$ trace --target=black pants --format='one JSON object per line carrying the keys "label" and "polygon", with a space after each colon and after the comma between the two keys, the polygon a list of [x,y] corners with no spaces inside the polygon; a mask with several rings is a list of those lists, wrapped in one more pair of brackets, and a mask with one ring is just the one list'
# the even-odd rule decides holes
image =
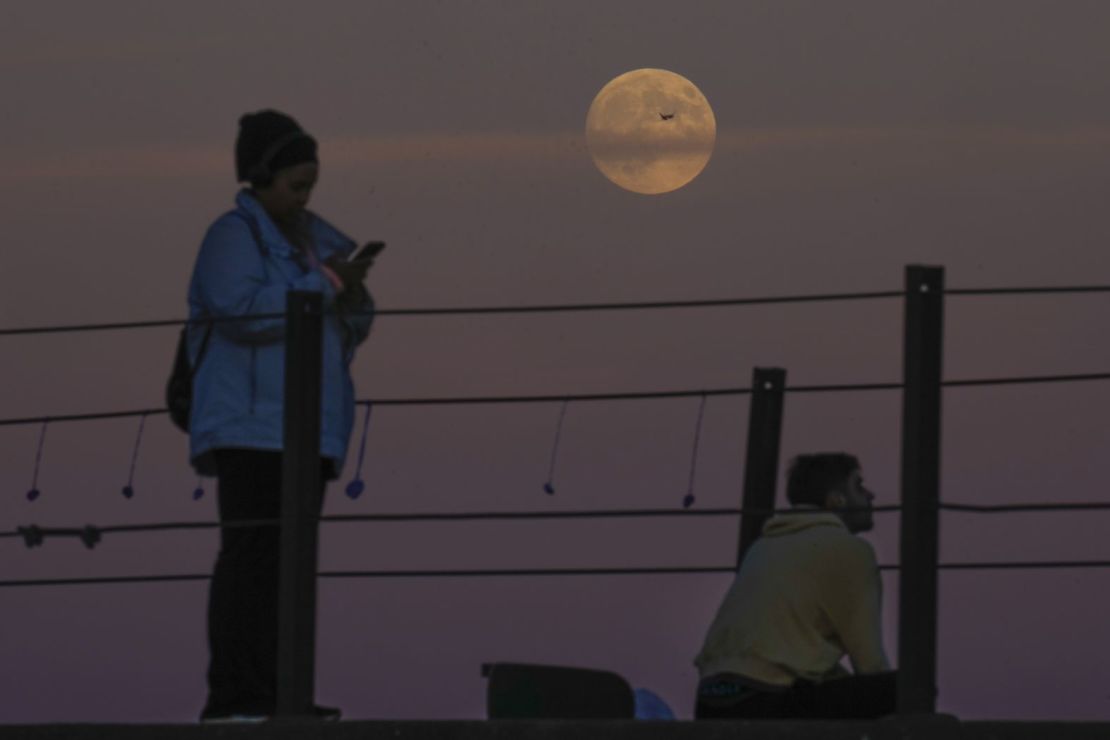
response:
{"label": "black pants", "polygon": [[852,676],[819,683],[799,682],[784,691],[765,691],[727,682],[716,683],[703,681],[699,688],[695,712],[696,719],[746,718],[751,719],[871,719],[894,713],[897,708],[897,672],[887,672],[877,674]]}
{"label": "black pants", "polygon": [[[210,585],[208,612],[208,635],[210,662],[207,675],[209,692],[202,718],[242,714],[272,715],[275,711],[276,697],[280,529],[276,526],[241,528],[222,528],[220,547]],[[221,523],[255,519],[276,519],[280,518],[282,453],[272,451],[229,449],[216,451],[219,515]],[[314,492],[317,515],[322,510],[323,490],[328,470],[325,464],[320,491]]]}

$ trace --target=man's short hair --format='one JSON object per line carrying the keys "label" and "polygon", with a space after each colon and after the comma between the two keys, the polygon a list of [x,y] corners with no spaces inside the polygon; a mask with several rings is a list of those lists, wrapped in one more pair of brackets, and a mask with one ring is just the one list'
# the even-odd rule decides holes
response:
{"label": "man's short hair", "polygon": [[787,499],[793,505],[807,505],[824,506],[826,497],[829,491],[842,487],[852,473],[860,468],[859,461],[853,454],[841,453],[822,453],[799,455],[794,458],[789,468],[787,486]]}

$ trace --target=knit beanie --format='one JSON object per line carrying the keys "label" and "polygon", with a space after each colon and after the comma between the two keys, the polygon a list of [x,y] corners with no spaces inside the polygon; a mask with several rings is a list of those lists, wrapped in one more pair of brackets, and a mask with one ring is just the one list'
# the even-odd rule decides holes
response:
{"label": "knit beanie", "polygon": [[317,143],[292,117],[273,110],[265,110],[246,114],[239,119],[239,131],[235,147],[235,156],[237,181],[263,186],[269,183],[274,173],[284,168],[307,162],[317,162]]}

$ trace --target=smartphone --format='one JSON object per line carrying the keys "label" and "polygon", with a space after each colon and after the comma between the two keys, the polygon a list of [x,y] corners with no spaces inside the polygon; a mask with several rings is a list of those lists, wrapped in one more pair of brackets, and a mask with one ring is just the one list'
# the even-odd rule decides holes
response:
{"label": "smartphone", "polygon": [[351,256],[348,261],[352,262],[368,260],[376,257],[386,246],[385,242],[381,241],[371,241],[367,243]]}

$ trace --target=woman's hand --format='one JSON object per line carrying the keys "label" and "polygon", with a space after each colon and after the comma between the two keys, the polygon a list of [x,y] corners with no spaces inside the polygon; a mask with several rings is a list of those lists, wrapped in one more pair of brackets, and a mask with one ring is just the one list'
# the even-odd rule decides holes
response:
{"label": "woman's hand", "polygon": [[343,293],[356,292],[361,288],[368,272],[373,263],[373,259],[354,261],[348,261],[337,255],[332,255],[324,263],[339,277],[343,284]]}
{"label": "woman's hand", "polygon": [[341,282],[342,286],[336,297],[336,306],[342,313],[348,313],[359,310],[362,306],[368,294],[367,290],[363,283],[370,267],[373,263],[373,259],[354,261],[348,261],[337,255],[333,255],[326,260],[324,264]]}

